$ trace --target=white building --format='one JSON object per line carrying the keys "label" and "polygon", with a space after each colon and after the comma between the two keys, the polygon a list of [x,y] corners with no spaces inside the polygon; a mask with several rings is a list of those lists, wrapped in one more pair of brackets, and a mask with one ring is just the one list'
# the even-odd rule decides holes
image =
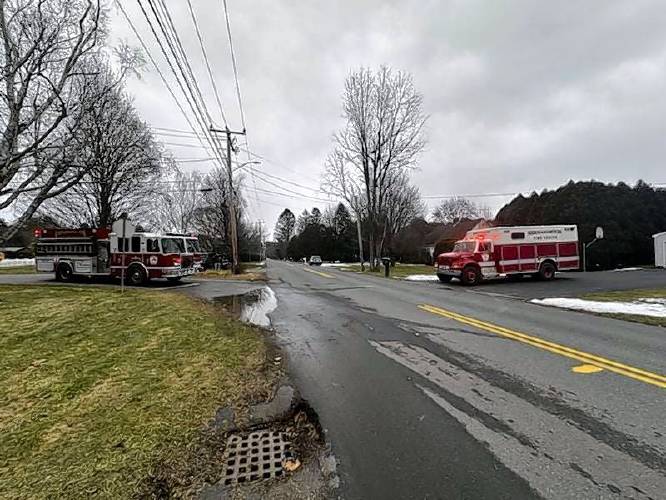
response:
{"label": "white building", "polygon": [[653,235],[654,243],[655,266],[658,267],[666,268],[666,232],[662,232]]}

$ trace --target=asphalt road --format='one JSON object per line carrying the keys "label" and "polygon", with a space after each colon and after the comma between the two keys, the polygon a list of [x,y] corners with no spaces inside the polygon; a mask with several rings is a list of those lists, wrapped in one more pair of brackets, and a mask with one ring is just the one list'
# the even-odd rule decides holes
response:
{"label": "asphalt road", "polygon": [[513,282],[506,279],[488,280],[474,288],[474,292],[506,295],[518,298],[575,297],[587,293],[611,290],[626,290],[644,288],[666,287],[666,269],[643,269],[638,270],[591,272],[586,273],[572,272],[559,273],[554,281],[544,282],[526,277],[517,282]]}
{"label": "asphalt road", "polygon": [[470,290],[461,287],[399,281],[324,268],[310,269],[300,264],[270,261],[268,271],[279,305],[271,317],[297,386],[317,411],[339,465],[340,497],[357,499],[448,498],[663,498],[666,490],[666,338],[664,329],[538,306],[502,295],[488,294],[488,287]]}

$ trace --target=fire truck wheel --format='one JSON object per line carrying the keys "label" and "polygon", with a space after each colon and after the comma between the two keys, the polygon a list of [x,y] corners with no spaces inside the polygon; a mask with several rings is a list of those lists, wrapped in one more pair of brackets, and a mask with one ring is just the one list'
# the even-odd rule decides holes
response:
{"label": "fire truck wheel", "polygon": [[141,267],[137,265],[129,266],[127,278],[128,283],[134,286],[139,286],[147,282],[147,276],[145,270]]}
{"label": "fire truck wheel", "polygon": [[479,268],[473,265],[467,265],[463,270],[461,276],[461,281],[464,285],[471,286],[478,284],[481,280],[482,276]]}
{"label": "fire truck wheel", "polygon": [[66,263],[62,263],[57,266],[56,271],[56,281],[66,282],[71,281],[73,276],[73,272],[72,267]]}
{"label": "fire truck wheel", "polygon": [[540,265],[539,271],[539,279],[548,281],[554,279],[556,271],[556,268],[554,264],[550,262],[545,262]]}

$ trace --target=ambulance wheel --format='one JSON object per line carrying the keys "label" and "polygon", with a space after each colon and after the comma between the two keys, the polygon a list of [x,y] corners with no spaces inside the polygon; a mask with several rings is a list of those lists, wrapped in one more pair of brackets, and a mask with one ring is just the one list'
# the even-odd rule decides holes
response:
{"label": "ambulance wheel", "polygon": [[538,276],[540,280],[548,281],[554,279],[556,271],[556,268],[554,264],[550,262],[545,262],[540,265]]}
{"label": "ambulance wheel", "polygon": [[443,275],[438,275],[439,281],[443,283],[448,283],[451,281],[452,277],[453,276]]}
{"label": "ambulance wheel", "polygon": [[470,265],[463,268],[461,276],[461,281],[464,285],[468,286],[472,286],[477,285],[481,281],[482,277],[481,273],[479,268],[473,265]]}
{"label": "ambulance wheel", "polygon": [[56,281],[67,282],[72,281],[73,276],[73,272],[72,267],[66,263],[62,263],[57,266],[56,271]]}
{"label": "ambulance wheel", "polygon": [[129,267],[128,272],[126,278],[129,284],[133,286],[139,286],[145,284],[147,281],[147,275],[144,269],[141,266],[135,265]]}

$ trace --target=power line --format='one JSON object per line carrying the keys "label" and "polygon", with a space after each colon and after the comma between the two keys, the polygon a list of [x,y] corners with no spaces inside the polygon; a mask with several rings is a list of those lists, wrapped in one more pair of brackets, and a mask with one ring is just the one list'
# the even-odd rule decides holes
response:
{"label": "power line", "polygon": [[474,198],[497,197],[502,197],[515,196],[523,193],[517,192],[512,192],[508,193],[486,193],[464,194],[459,194],[455,195],[451,194],[445,195],[434,195],[422,196],[423,199],[436,199],[459,198]]}
{"label": "power line", "polygon": [[[319,197],[308,195],[294,191],[288,188],[278,185],[273,182],[262,177],[261,175],[257,174],[258,179],[266,184],[274,190],[277,189],[283,192],[273,191],[267,191],[268,193],[295,198],[304,199],[308,199],[314,201],[325,203],[334,203],[334,201],[329,199],[324,199]],[[260,191],[266,191],[259,188],[255,187],[255,190]]]}
{"label": "power line", "polygon": [[250,155],[255,158],[257,158],[272,164],[292,173],[314,181],[317,181],[312,177],[296,171],[286,166],[279,162],[270,159],[265,156],[259,154],[248,149],[241,148],[241,150],[246,151]]}
{"label": "power line", "polygon": [[260,192],[264,193],[270,196],[279,196],[294,199],[306,199],[309,201],[314,201],[322,203],[334,203],[334,201],[315,198],[299,195],[295,195],[273,191],[268,190],[256,187],[256,190]]}
{"label": "power line", "polygon": [[161,79],[183,116],[192,130],[194,130],[194,127],[191,121],[162,72],[152,54],[122,5],[120,0],[115,0],[116,4],[122,13],[125,19],[140,43]]}
{"label": "power line", "polygon": [[[136,0],[146,20],[154,37],[176,80],[199,126],[203,130],[205,139],[212,145],[211,140],[206,134],[206,126],[201,124],[201,118],[198,114],[192,102],[190,94],[186,91],[184,86],[179,77],[178,73],[174,67],[172,62],[154,26],[152,21],[141,0]],[[155,10],[152,0],[148,0],[152,11],[160,27],[166,42],[178,65],[178,61],[175,56],[175,52],[164,29],[161,21]],[[199,139],[203,147],[203,142],[200,137]],[[182,68],[179,67],[182,74]],[[194,133],[194,126],[192,130]]]}
{"label": "power line", "polygon": [[213,149],[209,146],[205,146],[193,144],[179,143],[161,141],[162,144],[166,145],[182,147],[190,147],[194,148],[203,149],[201,148],[208,150]]}
{"label": "power line", "polygon": [[227,2],[226,0],[222,0],[225,15],[226,27],[230,47],[230,51],[235,83],[236,91],[239,107],[242,127],[245,131],[246,128],[245,119],[238,77],[237,65],[236,60],[231,31],[229,17]]}
{"label": "power line", "polygon": [[248,165],[247,168],[254,172],[259,172],[263,175],[278,181],[315,192],[319,193],[328,194],[320,189],[318,189],[306,186],[274,175],[266,173]]}
{"label": "power line", "polygon": [[227,121],[224,113],[219,94],[213,75],[206,51],[205,46],[199,27],[191,2],[191,0],[187,0],[187,2],[190,13],[195,29],[203,56],[214,92],[220,113],[225,126],[227,126]]}
{"label": "power line", "polygon": [[[178,70],[177,72],[162,45],[150,19],[140,0],[137,0],[166,59],[174,75],[194,114],[206,140],[222,162],[223,157],[215,138],[208,133],[208,125],[205,118],[211,121],[195,79],[171,17],[168,9],[162,0],[156,0],[157,5],[161,7],[162,13],[158,12],[152,0],[147,1],[168,47]],[[189,79],[183,66],[183,62],[189,72]],[[192,79],[197,92],[193,89],[190,79]],[[181,78],[185,85],[181,84]]]}

